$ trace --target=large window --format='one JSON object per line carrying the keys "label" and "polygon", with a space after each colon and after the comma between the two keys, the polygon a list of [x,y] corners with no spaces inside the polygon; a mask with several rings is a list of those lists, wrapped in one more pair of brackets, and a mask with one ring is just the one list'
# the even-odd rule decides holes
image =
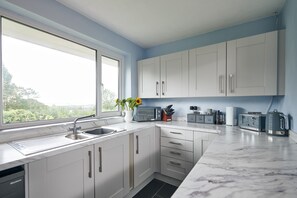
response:
{"label": "large window", "polygon": [[119,99],[119,61],[114,59],[103,56],[102,56],[101,60],[102,64],[102,78],[101,76],[102,82],[102,112],[109,112],[118,111],[118,107],[114,106],[117,104],[115,102],[118,97]]}
{"label": "large window", "polygon": [[[65,39],[2,17],[2,32],[1,36],[2,52],[2,95],[2,110],[1,114],[2,120],[1,125],[25,123],[52,120],[66,120],[70,118],[92,114],[97,112],[112,111],[119,111],[114,106],[114,101],[119,95],[119,61],[114,59],[102,56],[101,64],[102,72],[102,87],[96,85],[96,81],[98,73],[97,66],[97,57],[96,50]],[[101,102],[102,110],[98,109],[97,102]],[[100,90],[102,99],[96,96]]]}

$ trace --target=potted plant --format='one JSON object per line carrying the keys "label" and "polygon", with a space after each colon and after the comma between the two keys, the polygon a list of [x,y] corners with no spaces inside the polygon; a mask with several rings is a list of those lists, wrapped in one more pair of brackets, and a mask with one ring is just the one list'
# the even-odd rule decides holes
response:
{"label": "potted plant", "polygon": [[125,115],[124,119],[125,119],[126,122],[131,122],[133,119],[133,111],[135,107],[137,107],[142,104],[142,102],[141,98],[138,97],[134,98],[130,97],[126,99],[117,99],[116,102],[116,106],[122,107],[121,108],[121,110],[124,111]]}

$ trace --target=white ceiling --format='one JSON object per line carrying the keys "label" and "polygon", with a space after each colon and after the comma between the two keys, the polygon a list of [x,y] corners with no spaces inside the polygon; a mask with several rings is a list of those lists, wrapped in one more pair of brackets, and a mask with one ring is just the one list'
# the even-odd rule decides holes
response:
{"label": "white ceiling", "polygon": [[262,18],[274,15],[274,12],[279,12],[285,3],[285,0],[55,0],[87,17],[126,38],[144,48],[147,48],[174,41],[213,31]]}

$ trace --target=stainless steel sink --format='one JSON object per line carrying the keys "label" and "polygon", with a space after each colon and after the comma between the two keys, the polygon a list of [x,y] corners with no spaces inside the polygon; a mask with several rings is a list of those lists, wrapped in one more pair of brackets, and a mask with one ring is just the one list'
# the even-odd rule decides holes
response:
{"label": "stainless steel sink", "polygon": [[114,133],[116,131],[115,129],[105,128],[98,128],[94,129],[85,131],[83,132],[87,134],[98,135],[102,135]]}
{"label": "stainless steel sink", "polygon": [[72,144],[94,138],[99,138],[102,136],[116,132],[120,132],[125,131],[125,129],[117,128],[108,128],[103,127],[99,128],[82,131],[80,131],[76,134],[70,133],[65,136],[65,134],[61,134],[48,136],[44,136],[40,137],[21,140],[10,142],[9,144],[20,152],[24,155],[28,155],[33,154],[44,151]]}
{"label": "stainless steel sink", "polygon": [[74,140],[80,140],[89,138],[93,138],[94,137],[83,133],[79,133],[75,134],[71,133],[67,135],[64,137]]}

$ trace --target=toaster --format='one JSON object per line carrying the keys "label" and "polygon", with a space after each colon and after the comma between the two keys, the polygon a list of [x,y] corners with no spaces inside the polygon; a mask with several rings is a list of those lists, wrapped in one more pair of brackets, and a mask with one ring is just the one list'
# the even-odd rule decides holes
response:
{"label": "toaster", "polygon": [[238,121],[238,126],[243,129],[247,129],[260,132],[264,132],[265,130],[265,123],[266,115],[262,114],[251,114],[247,113],[249,114],[239,114]]}

